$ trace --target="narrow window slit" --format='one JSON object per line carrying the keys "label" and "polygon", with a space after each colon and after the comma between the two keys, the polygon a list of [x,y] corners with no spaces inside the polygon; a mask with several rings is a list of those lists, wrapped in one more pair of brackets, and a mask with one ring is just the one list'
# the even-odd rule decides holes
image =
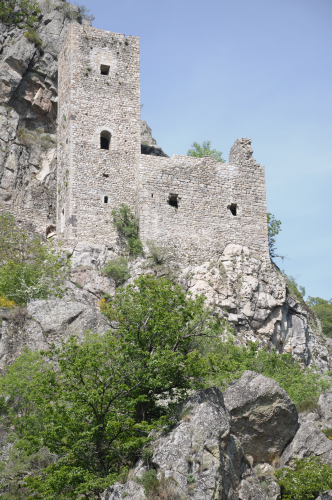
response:
{"label": "narrow window slit", "polygon": [[108,196],[104,196],[104,203],[107,204],[108,202]]}

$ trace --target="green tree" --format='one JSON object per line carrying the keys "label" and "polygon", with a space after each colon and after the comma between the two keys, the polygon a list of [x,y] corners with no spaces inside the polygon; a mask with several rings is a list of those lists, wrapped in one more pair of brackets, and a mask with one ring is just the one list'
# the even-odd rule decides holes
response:
{"label": "green tree", "polygon": [[2,0],[0,3],[0,20],[3,24],[10,25],[20,25],[23,27],[28,27],[32,28],[35,23],[38,22],[41,11],[38,2],[34,2],[30,0]]}
{"label": "green tree", "polygon": [[224,388],[233,380],[242,376],[244,370],[250,370],[260,373],[277,381],[281,387],[285,390],[296,405],[300,407],[309,400],[317,400],[321,393],[331,388],[332,382],[331,377],[319,375],[308,368],[304,369],[302,365],[294,359],[291,353],[279,354],[276,350],[268,351],[265,349],[258,349],[258,343],[250,342],[249,346],[241,346],[235,345],[231,337],[228,341],[218,343],[214,342],[209,346],[209,339],[205,340],[202,348],[202,352],[210,364],[209,373],[206,382],[208,386],[214,385]]}
{"label": "green tree", "polygon": [[279,257],[283,259],[284,257],[285,256],[278,255],[276,252],[276,236],[280,233],[281,229],[281,222],[280,220],[276,220],[274,215],[270,213],[267,213],[268,233],[269,250],[271,259],[278,257]]}
{"label": "green tree", "polygon": [[131,275],[128,268],[128,263],[126,259],[122,257],[118,257],[118,258],[108,261],[106,265],[101,272],[105,275],[113,279],[116,285],[117,286],[122,285],[125,281],[129,279]]}
{"label": "green tree", "polygon": [[206,156],[212,156],[219,162],[220,162],[224,163],[225,161],[222,156],[223,153],[217,150],[213,149],[211,149],[211,141],[203,141],[202,145],[194,141],[187,153],[187,156],[190,156],[200,158]]}
{"label": "green tree", "polygon": [[318,297],[308,297],[308,303],[319,319],[321,323],[322,329],[323,334],[328,337],[332,337],[332,299],[328,300],[323,299]]}
{"label": "green tree", "polygon": [[126,247],[125,247],[129,254],[134,257],[143,254],[143,248],[142,243],[139,237],[139,219],[132,213],[130,209],[126,204],[122,203],[117,209],[112,210],[113,222],[117,230],[121,240],[125,243]]}
{"label": "green tree", "polygon": [[38,235],[30,235],[24,230],[18,227],[13,216],[9,214],[0,215],[0,232],[1,236],[0,251],[0,294],[15,302],[22,305],[32,298],[46,298],[52,294],[57,295],[63,292],[62,286],[68,270],[68,264],[63,261],[60,250],[49,242],[43,242]]}
{"label": "green tree", "polygon": [[[14,429],[16,436],[16,449],[23,449],[29,457],[46,448],[51,456],[57,458],[49,465],[26,478],[32,497],[48,500],[62,498],[77,498],[81,494],[91,498],[117,479],[120,473],[130,467],[137,458],[152,429],[165,424],[176,402],[186,397],[190,389],[202,387],[209,367],[198,347],[201,337],[214,338],[221,332],[220,322],[205,309],[203,297],[187,297],[180,287],[167,281],[149,276],[142,276],[125,289],[118,289],[113,300],[103,306],[104,312],[118,327],[103,336],[88,334],[83,343],[73,336],[58,349],[54,347],[43,357],[26,352],[8,369],[0,384],[3,417],[8,429]],[[47,356],[56,363],[47,363]]]}

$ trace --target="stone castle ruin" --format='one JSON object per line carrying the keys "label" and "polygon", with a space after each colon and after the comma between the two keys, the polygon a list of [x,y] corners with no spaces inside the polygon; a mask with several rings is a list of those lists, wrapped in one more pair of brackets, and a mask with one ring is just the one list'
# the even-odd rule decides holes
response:
{"label": "stone castle ruin", "polygon": [[[52,5],[43,4],[43,12],[36,30],[43,44],[42,50],[24,36],[24,29],[0,25],[0,214],[11,212],[17,221],[29,231],[52,237],[57,235],[71,259],[72,270],[64,298],[30,302],[29,313],[32,317],[20,331],[7,329],[5,321],[0,326],[0,368],[13,360],[24,345],[45,350],[51,341],[89,329],[101,334],[109,328],[97,306],[101,296],[114,294],[115,282],[100,273],[108,261],[117,257],[121,251],[111,212],[125,202],[139,218],[140,236],[145,247],[148,239],[170,250],[170,267],[176,279],[187,292],[205,295],[207,305],[212,307],[233,326],[238,342],[258,341],[261,346],[274,347],[280,352],[289,352],[306,365],[313,364],[322,371],[332,368],[331,345],[321,335],[318,321],[308,307],[288,292],[285,278],[269,258],[264,170],[253,158],[249,139],[238,139],[231,150],[228,164],[218,162],[211,156],[198,158],[176,155],[169,158],[151,137],[151,130],[140,118],[139,38],[98,30],[69,18],[63,10],[64,1],[52,0]],[[161,274],[167,270],[148,265],[148,260],[139,258],[127,261],[132,281],[143,272]]]}
{"label": "stone castle ruin", "polygon": [[206,260],[220,256],[224,248],[231,243],[245,245],[265,258],[269,256],[268,243],[264,168],[253,159],[250,139],[237,140],[231,150],[229,163],[219,163],[213,157],[196,158],[178,155],[156,156],[155,148],[141,148],[139,38],[104,31],[74,23],[70,27],[59,58],[58,162],[57,167],[57,234],[71,245],[79,240],[116,247],[118,236],[112,222],[111,211],[122,203],[129,205],[139,218],[142,243],[151,240],[171,246],[179,258]]}

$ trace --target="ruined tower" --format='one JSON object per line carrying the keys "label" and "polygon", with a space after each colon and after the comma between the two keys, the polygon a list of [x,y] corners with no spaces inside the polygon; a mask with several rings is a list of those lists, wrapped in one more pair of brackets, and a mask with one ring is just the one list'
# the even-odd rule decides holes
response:
{"label": "ruined tower", "polygon": [[139,68],[139,39],[83,26],[73,23],[70,28],[66,41],[59,57],[59,91],[58,138],[57,233],[67,241],[87,240],[110,245],[115,243],[117,235],[112,223],[111,210],[123,202],[134,208],[136,204],[137,171],[140,152],[140,91]]}
{"label": "ruined tower", "polygon": [[67,242],[85,241],[117,249],[117,234],[112,222],[111,211],[122,203],[127,204],[139,216],[140,236],[144,244],[149,240],[169,248],[174,258],[182,261],[197,262],[218,259],[228,244],[236,244],[247,247],[264,258],[269,258],[267,226],[264,168],[252,158],[251,142],[248,138],[237,140],[231,150],[229,163],[220,163],[210,156],[201,159],[174,154],[171,158],[141,154],[140,117],[139,39],[79,25],[73,23],[59,58],[58,166],[57,219],[57,233]]}

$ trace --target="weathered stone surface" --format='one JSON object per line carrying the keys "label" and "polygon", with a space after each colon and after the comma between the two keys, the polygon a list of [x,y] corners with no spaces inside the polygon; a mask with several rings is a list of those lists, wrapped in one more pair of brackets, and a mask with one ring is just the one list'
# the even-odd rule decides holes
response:
{"label": "weathered stone surface", "polygon": [[327,491],[323,493],[318,497],[317,496],[316,500],[332,500],[332,490],[328,490],[330,491]]}
{"label": "weathered stone surface", "polygon": [[84,241],[80,241],[69,253],[71,253],[71,264],[73,268],[81,266],[91,267],[96,269],[100,269],[105,266],[106,262],[118,256],[112,247],[108,247],[104,245],[94,244],[89,243]]}
{"label": "weathered stone surface", "polygon": [[[231,499],[236,498],[235,492],[241,473],[246,467],[240,444],[237,438],[231,435],[231,419],[225,407],[221,392],[217,389],[212,389],[196,392],[182,407],[183,420],[168,435],[160,437],[154,444],[154,451],[152,460],[159,468],[159,474],[165,474],[165,478],[173,477],[182,491],[195,500],[210,498],[218,491],[220,498]],[[193,491],[188,492],[188,478],[190,474],[196,481],[189,486]]]}
{"label": "weathered stone surface", "polygon": [[85,331],[90,330],[97,333],[102,334],[109,329],[109,325],[100,311],[96,308],[79,302],[71,301],[64,299],[51,299],[47,300],[33,300],[28,305],[28,313],[41,327],[46,336],[67,336],[73,334],[83,334]]}
{"label": "weathered stone surface", "polygon": [[113,295],[115,291],[115,285],[114,280],[106,276],[102,276],[100,273],[93,269],[89,269],[84,267],[78,267],[73,269],[71,273],[70,279],[72,283],[79,287],[87,293],[93,296],[95,305],[99,301],[104,294]]}
{"label": "weathered stone surface", "polygon": [[122,500],[124,497],[128,500],[147,500],[143,487],[138,484],[138,482],[130,481],[122,485],[118,483],[106,489],[101,496],[101,500]]}
{"label": "weathered stone surface", "polygon": [[98,309],[88,301],[80,302],[64,298],[63,299],[35,300],[30,302],[27,309],[0,309],[0,369],[13,362],[21,353],[24,347],[34,350],[47,350],[52,342],[60,346],[60,342],[72,334],[82,336],[88,330],[102,335],[111,327]]}
{"label": "weathered stone surface", "polygon": [[200,265],[191,265],[183,269],[179,279],[183,287],[195,294],[204,294],[207,298],[207,304],[216,307],[220,315],[233,325],[239,341],[247,344],[250,340],[259,342],[260,346],[274,347],[280,352],[290,352],[297,359],[305,365],[314,365],[323,372],[332,367],[332,359],[329,353],[328,340],[321,335],[319,322],[308,306],[291,296],[287,295],[287,287],[285,278],[273,263],[264,261],[259,255],[243,246],[232,244],[226,246],[221,256],[217,262],[207,261]]}
{"label": "weathered stone surface", "polygon": [[246,371],[241,378],[229,387],[224,393],[225,405],[232,415],[232,431],[241,441],[245,453],[253,457],[255,463],[262,462],[270,462],[280,454],[296,433],[298,422],[297,410],[287,394],[276,382],[269,378],[251,371]]}
{"label": "weathered stone surface", "polygon": [[292,464],[296,458],[300,458],[312,456],[320,457],[324,463],[332,466],[332,441],[325,436],[316,426],[309,422],[301,424],[294,438],[284,451],[281,457],[281,462],[283,466],[293,465]]}
{"label": "weathered stone surface", "polygon": [[[239,484],[242,473],[248,469],[239,440],[231,434],[231,418],[224,405],[222,394],[217,388],[211,388],[194,393],[181,408],[182,419],[169,434],[159,436],[152,444],[153,454],[151,461],[157,469],[158,478],[171,479],[174,486],[174,492],[179,494],[173,498],[200,500],[211,500],[218,498],[225,500],[237,500],[238,496],[236,491]],[[138,494],[138,488],[127,484],[123,487],[116,485],[113,495],[125,492],[129,485]],[[142,475],[142,465],[136,469],[134,475]],[[117,496],[111,495],[104,500],[116,500]]]}
{"label": "weathered stone surface", "polygon": [[260,486],[258,479],[254,477],[250,477],[247,479],[243,479],[240,484],[238,492],[238,496],[239,500],[270,500],[267,494]]}
{"label": "weathered stone surface", "polygon": [[321,427],[328,428],[332,428],[332,393],[325,393],[321,394],[318,400],[318,404],[320,408],[320,413]]}

